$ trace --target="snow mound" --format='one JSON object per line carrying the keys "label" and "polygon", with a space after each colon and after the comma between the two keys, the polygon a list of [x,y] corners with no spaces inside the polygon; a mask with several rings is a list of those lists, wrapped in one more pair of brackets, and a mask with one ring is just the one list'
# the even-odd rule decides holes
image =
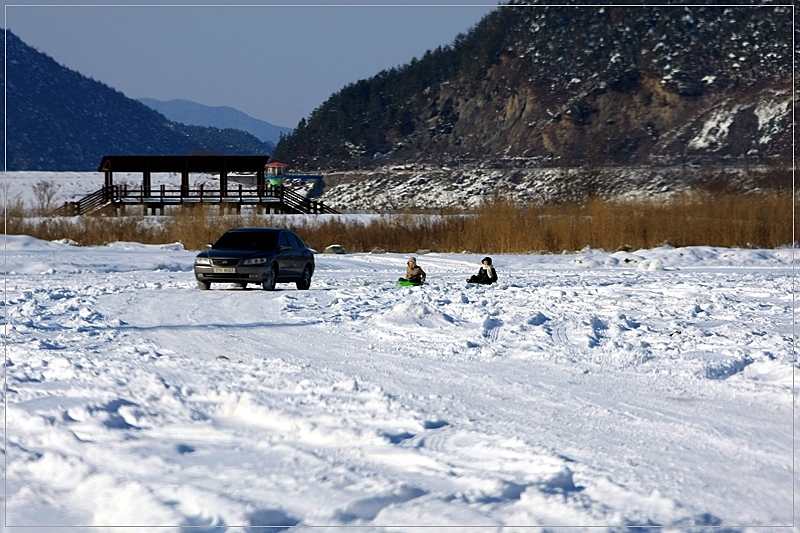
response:
{"label": "snow mound", "polygon": [[439,329],[452,327],[455,323],[455,319],[442,311],[424,302],[412,301],[400,303],[387,310],[377,313],[374,319],[376,323],[385,327]]}

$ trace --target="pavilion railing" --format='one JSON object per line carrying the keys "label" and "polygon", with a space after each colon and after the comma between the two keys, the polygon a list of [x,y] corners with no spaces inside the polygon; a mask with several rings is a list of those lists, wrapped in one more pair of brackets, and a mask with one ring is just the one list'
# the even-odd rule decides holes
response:
{"label": "pavilion railing", "polygon": [[76,202],[67,202],[52,212],[51,216],[71,216],[91,214],[109,205],[154,204],[212,203],[257,204],[275,204],[285,211],[303,214],[339,213],[320,201],[309,199],[281,185],[268,184],[260,188],[244,188],[241,184],[236,188],[223,191],[218,188],[208,187],[204,184],[191,188],[159,186],[146,191],[143,186],[133,187],[122,185],[105,186]]}
{"label": "pavilion railing", "polygon": [[282,194],[282,202],[291,208],[301,213],[326,214],[338,214],[337,211],[323,204],[323,202],[309,199],[303,196],[281,186]]}
{"label": "pavilion railing", "polygon": [[110,194],[106,187],[103,188],[88,195],[76,202],[66,202],[61,206],[50,213],[51,216],[74,216],[92,213],[106,206],[111,204],[111,198],[113,193]]}

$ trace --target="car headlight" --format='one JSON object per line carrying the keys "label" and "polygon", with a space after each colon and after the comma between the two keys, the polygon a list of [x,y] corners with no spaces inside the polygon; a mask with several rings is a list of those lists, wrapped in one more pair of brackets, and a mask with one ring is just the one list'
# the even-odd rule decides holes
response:
{"label": "car headlight", "polygon": [[268,261],[267,260],[266,258],[251,258],[243,261],[242,265],[255,265],[264,264]]}
{"label": "car headlight", "polygon": [[211,259],[207,257],[198,257],[196,258],[195,259],[195,264],[198,265],[211,265]]}

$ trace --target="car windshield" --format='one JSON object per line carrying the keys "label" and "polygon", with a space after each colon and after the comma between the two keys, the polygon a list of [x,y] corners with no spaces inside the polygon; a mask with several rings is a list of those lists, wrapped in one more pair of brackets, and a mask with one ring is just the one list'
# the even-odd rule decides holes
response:
{"label": "car windshield", "polygon": [[277,244],[278,232],[228,232],[221,237],[212,247],[216,249],[243,250],[273,250],[277,249]]}

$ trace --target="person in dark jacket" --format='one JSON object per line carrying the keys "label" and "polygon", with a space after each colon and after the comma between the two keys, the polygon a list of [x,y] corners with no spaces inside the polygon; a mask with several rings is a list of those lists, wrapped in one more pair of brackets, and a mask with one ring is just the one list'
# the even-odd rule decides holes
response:
{"label": "person in dark jacket", "polygon": [[416,264],[416,259],[412,256],[407,263],[406,276],[403,278],[399,278],[398,282],[399,281],[409,281],[415,283],[423,283],[426,279],[426,274],[423,269]]}
{"label": "person in dark jacket", "polygon": [[477,274],[470,277],[467,281],[470,283],[486,284],[487,285],[497,282],[498,279],[497,274],[492,264],[492,259],[489,257],[485,257],[482,261],[482,265]]}

